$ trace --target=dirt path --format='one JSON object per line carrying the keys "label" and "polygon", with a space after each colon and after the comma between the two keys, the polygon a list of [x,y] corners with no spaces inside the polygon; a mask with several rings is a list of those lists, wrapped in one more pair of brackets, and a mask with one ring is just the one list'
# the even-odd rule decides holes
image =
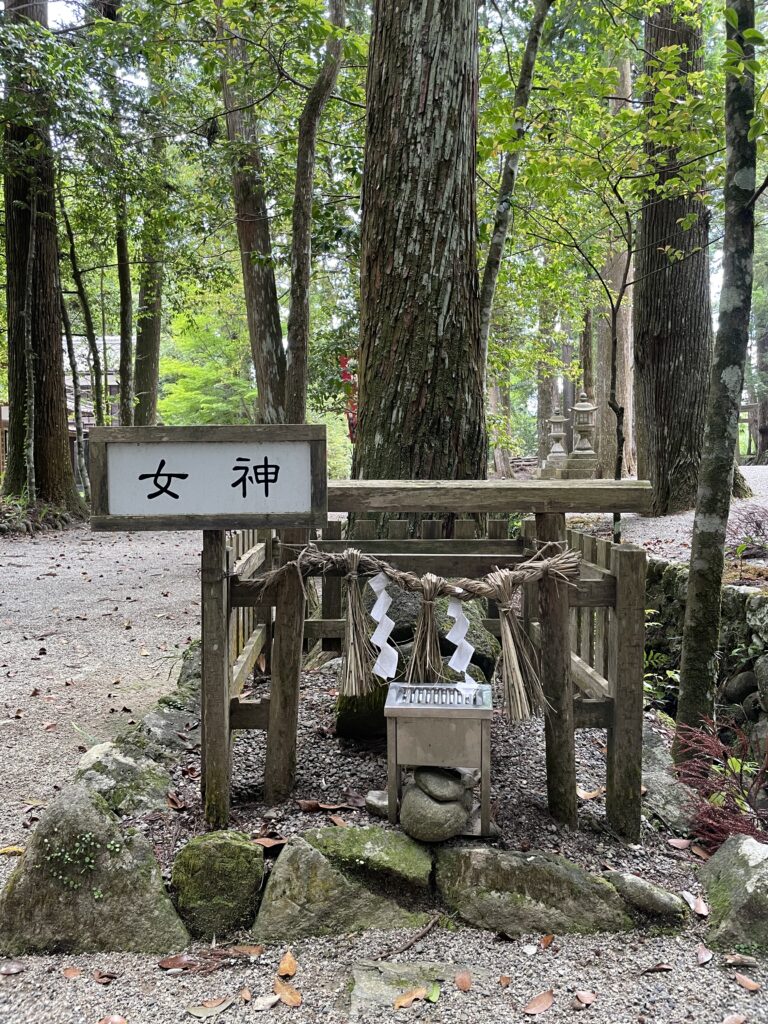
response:
{"label": "dirt path", "polygon": [[[83,748],[110,738],[131,719],[138,718],[161,694],[174,686],[183,648],[199,634],[199,534],[193,533],[97,534],[84,527],[61,533],[45,533],[33,538],[0,538],[0,748],[3,766],[3,797],[0,803],[0,846],[24,842],[27,807],[32,801],[47,801],[57,787],[71,781]],[[11,868],[13,858],[0,857],[0,884]]]}

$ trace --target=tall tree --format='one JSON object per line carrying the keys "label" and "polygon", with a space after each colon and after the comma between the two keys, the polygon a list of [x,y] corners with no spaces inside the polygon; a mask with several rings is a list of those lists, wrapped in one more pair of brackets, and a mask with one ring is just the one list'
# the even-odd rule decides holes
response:
{"label": "tall tree", "polygon": [[475,171],[477,70],[477,7],[474,0],[405,0],[399,4],[378,0],[374,4],[367,86],[367,128],[363,182],[361,257],[361,325],[359,417],[354,473],[362,478],[485,478],[487,447],[484,407],[484,373],[476,251]]}
{"label": "tall tree", "polygon": [[[638,226],[638,242],[635,260],[634,345],[638,432],[643,441],[638,451],[638,475],[653,484],[653,514],[666,515],[694,505],[701,455],[712,352],[712,334],[709,277],[709,214],[700,196],[704,166],[691,165],[699,180],[680,181],[679,153],[650,129],[644,147],[655,171],[655,181],[644,200]],[[677,50],[680,101],[695,99],[700,94],[703,51],[700,8],[694,18],[681,15],[674,4],[667,4],[645,18],[645,72],[650,86],[643,100],[650,107],[669,104],[669,79],[663,84],[655,74]]]}
{"label": "tall tree", "polygon": [[740,406],[749,336],[753,272],[756,142],[751,138],[750,124],[755,112],[754,47],[754,0],[732,0],[726,12],[728,51],[725,100],[726,160],[723,275],[718,324],[710,379],[704,440],[697,491],[684,626],[678,710],[676,752],[681,755],[679,727],[700,725],[703,719],[714,715],[724,550],[738,436]]}
{"label": "tall tree", "polygon": [[[13,115],[4,132],[4,181],[8,334],[8,379],[10,403],[9,452],[3,487],[5,495],[22,496],[27,490],[25,412],[27,408],[28,381],[32,381],[34,413],[33,433],[34,441],[33,464],[37,500],[79,512],[83,508],[75,487],[69,452],[59,297],[54,166],[51,148],[49,99],[39,85],[39,73],[21,61],[6,68],[6,98]],[[47,3],[42,0],[6,0],[5,15],[6,26],[47,27]],[[31,368],[25,353],[25,331],[28,327],[32,362]],[[30,253],[33,257],[32,274],[28,268]]]}

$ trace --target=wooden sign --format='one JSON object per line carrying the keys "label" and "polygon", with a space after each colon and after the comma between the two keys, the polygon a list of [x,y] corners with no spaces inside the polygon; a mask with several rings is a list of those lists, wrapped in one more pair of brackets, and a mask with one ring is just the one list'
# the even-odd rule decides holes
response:
{"label": "wooden sign", "polygon": [[246,426],[91,428],[89,438],[92,509],[91,525],[94,530],[172,530],[245,529],[259,527],[325,527],[327,515],[326,446],[325,427],[300,424]]}

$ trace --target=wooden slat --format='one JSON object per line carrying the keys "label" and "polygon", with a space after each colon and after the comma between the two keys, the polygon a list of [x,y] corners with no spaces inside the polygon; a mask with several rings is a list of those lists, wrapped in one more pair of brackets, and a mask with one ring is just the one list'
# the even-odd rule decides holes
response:
{"label": "wooden slat", "polygon": [[639,842],[641,827],[641,789],[642,757],[645,582],[646,556],[642,548],[626,545],[612,546],[611,567],[617,581],[616,607],[609,612],[609,666],[608,675],[615,703],[613,725],[608,736],[606,815],[612,828],[629,842]]}
{"label": "wooden slat", "polygon": [[[578,652],[579,648],[579,626],[578,613],[576,609],[570,601],[570,594],[569,597],[569,604],[570,608],[569,619],[569,632],[571,649]],[[566,529],[566,542],[569,548],[577,553],[581,553],[581,536],[578,532],[571,529]]]}
{"label": "wooden slat", "polygon": [[262,543],[257,543],[241,553],[238,558],[233,567],[233,573],[242,578],[247,578],[253,575],[257,569],[264,565],[266,558],[266,544]]}
{"label": "wooden slat", "polygon": [[473,518],[459,518],[454,521],[453,527],[455,540],[466,539],[475,539],[477,531],[477,521]]}
{"label": "wooden slat", "polygon": [[[354,523],[353,532],[353,537],[355,541],[372,541],[376,536],[376,521],[372,519],[357,518]],[[356,543],[354,546],[358,546]]]}
{"label": "wooden slat", "polygon": [[595,699],[588,699],[576,697],[573,702],[574,716],[574,729],[601,728],[609,729],[611,725],[613,716],[613,702],[611,698]]}
{"label": "wooden slat", "polygon": [[[361,551],[381,557],[388,553],[411,554],[428,554],[443,555],[447,554],[498,555],[510,554],[522,555],[523,551],[521,543],[517,540],[457,539],[402,539],[396,538],[374,539],[365,539],[355,536],[354,541],[346,540],[321,540],[316,543],[319,551],[338,552],[355,545]],[[360,520],[355,526],[365,524],[367,529],[376,525],[373,520]],[[407,526],[407,521],[390,521],[389,526],[402,523]],[[423,521],[421,527],[432,521]],[[442,528],[442,522],[436,524]]]}
{"label": "wooden slat", "polygon": [[442,520],[425,520],[421,520],[420,527],[422,540],[434,540],[442,538],[443,525]]}
{"label": "wooden slat", "polygon": [[[322,581],[321,610],[323,619],[333,619],[340,618],[342,613],[342,584],[340,578],[324,577]],[[342,533],[342,523],[338,521],[329,521],[323,532],[323,542],[325,543],[330,540],[340,540]],[[341,651],[341,646],[334,637],[323,637],[322,651],[331,651],[337,653]],[[310,640],[316,639],[305,633]]]}
{"label": "wooden slat", "polygon": [[201,698],[202,720],[201,753],[202,764],[201,783],[206,821],[212,829],[226,828],[229,818],[231,764],[230,751],[229,705],[230,701],[230,668],[228,648],[228,620],[225,531],[206,530],[203,534],[203,544],[201,568],[202,628],[202,691]]}
{"label": "wooden slat", "polygon": [[189,442],[200,443],[243,442],[264,443],[280,441],[325,441],[325,426],[304,424],[258,424],[254,425],[174,426],[90,427],[89,437],[98,442],[115,443],[134,443]]}
{"label": "wooden slat", "polygon": [[387,523],[388,537],[390,541],[395,540],[407,540],[409,531],[409,521],[406,519],[390,519]]}
{"label": "wooden slat", "polygon": [[[607,698],[610,694],[609,682],[575,653],[571,651],[571,677],[574,684],[587,696],[597,698]],[[528,633],[536,647],[541,645],[541,625],[537,622],[533,622]]]}
{"label": "wooden slat", "polygon": [[[573,585],[569,587],[569,603],[571,607],[579,609],[606,608],[611,606],[615,603],[616,587],[615,580],[612,576],[599,580],[593,580],[583,579],[578,581]],[[583,642],[583,638],[580,632],[580,646]]]}
{"label": "wooden slat", "polygon": [[231,695],[235,696],[241,692],[249,676],[253,671],[256,661],[264,646],[267,633],[266,626],[262,624],[254,629],[246,641],[242,650],[232,667],[230,690]]}
{"label": "wooden slat", "polygon": [[334,512],[388,511],[393,512],[456,512],[460,513],[527,512],[650,512],[651,486],[647,481],[576,480],[565,483],[558,481],[487,481],[445,480],[441,481],[403,480],[381,481],[348,480],[328,482],[328,510]]}
{"label": "wooden slat", "polygon": [[[569,628],[568,589],[566,583],[547,575],[538,584],[542,627],[541,658],[541,679],[547,703],[545,715],[546,767],[549,811],[554,818],[574,828],[577,824],[576,770],[573,719],[573,697],[570,670],[571,666]],[[565,518],[563,514],[536,514],[537,539],[546,542],[565,542]]]}
{"label": "wooden slat", "polygon": [[[581,604],[580,609],[580,645],[579,652],[581,659],[591,666],[594,662],[594,614],[590,605]],[[582,542],[582,552],[584,561],[582,563],[582,573],[588,571],[588,563],[594,562],[596,555],[595,537],[584,534]],[[615,602],[615,579],[611,578],[610,585],[613,592],[606,604],[612,606]],[[595,581],[585,581],[584,585],[595,586]]]}
{"label": "wooden slat", "polygon": [[230,730],[241,729],[250,729],[267,730],[269,725],[270,707],[270,698],[266,697],[259,700],[241,700],[237,698],[233,698],[230,703]]}
{"label": "wooden slat", "polygon": [[[608,613],[607,608],[596,612],[594,618],[594,655],[593,664],[596,670],[603,676],[607,676],[608,668],[607,628],[608,624]],[[596,566],[601,570],[610,572],[611,558],[611,541],[596,537],[595,542],[596,557]]]}

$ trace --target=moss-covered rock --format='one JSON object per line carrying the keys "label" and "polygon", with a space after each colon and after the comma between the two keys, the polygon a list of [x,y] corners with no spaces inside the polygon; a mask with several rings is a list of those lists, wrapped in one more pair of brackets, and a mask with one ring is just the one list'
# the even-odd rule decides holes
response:
{"label": "moss-covered rock", "polygon": [[200,746],[200,723],[199,714],[182,709],[159,703],[146,714],[137,726],[118,737],[115,744],[129,755],[134,751],[139,751],[150,759],[167,764],[178,763],[183,755]]}
{"label": "moss-covered rock", "polygon": [[684,835],[689,833],[695,813],[697,800],[695,792],[677,778],[669,744],[663,735],[645,722],[643,729],[643,759],[642,780],[646,791],[643,800],[644,814],[658,819],[670,829]]}
{"label": "moss-covered rock", "polygon": [[[480,601],[466,601],[461,605],[469,623],[465,640],[475,648],[470,662],[481,670],[487,682],[491,682],[498,659],[501,655],[500,641],[483,625],[484,610]],[[448,615],[448,598],[441,598],[436,603],[436,616],[441,642],[441,652],[450,656],[456,648],[446,637],[453,627],[455,620]]]}
{"label": "moss-covered rock", "polygon": [[748,945],[768,949],[768,844],[760,843],[748,836],[731,836],[700,870],[700,876],[705,886],[710,909],[711,940],[723,946]]}
{"label": "moss-covered rock", "polygon": [[330,827],[313,830],[303,834],[304,839],[337,866],[348,872],[358,872],[374,879],[393,879],[424,890],[429,887],[432,864],[432,854],[428,849],[401,833],[372,826],[342,828]]}
{"label": "moss-covered rock", "polygon": [[253,920],[264,873],[263,847],[251,842],[247,835],[233,831],[218,831],[193,838],[175,857],[172,872],[172,881],[177,909],[192,935],[207,938],[224,935],[238,928],[250,925]]}
{"label": "moss-covered rock", "polygon": [[111,810],[120,815],[125,815],[135,811],[143,812],[167,807],[166,797],[171,784],[170,774],[159,764],[147,758],[139,750],[132,753],[120,749],[111,741],[91,747],[81,758],[75,778],[88,788],[102,796]]}
{"label": "moss-covered rock", "polygon": [[388,689],[387,685],[376,685],[370,693],[363,697],[352,697],[338,696],[336,708],[336,734],[342,738],[365,742],[381,738],[386,735],[386,724],[384,709]]}
{"label": "moss-covered rock", "polygon": [[461,799],[454,801],[440,801],[432,799],[418,785],[410,784],[405,789],[402,798],[400,812],[400,826],[411,837],[422,842],[435,843],[443,842],[463,833],[466,829],[472,804],[471,790],[464,791]]}
{"label": "moss-covered rock", "polygon": [[615,888],[604,879],[589,874],[565,858],[550,854],[505,852],[481,846],[461,847],[439,849],[437,853],[437,886],[446,901],[468,922],[474,926],[513,935],[549,932],[562,934],[572,932],[622,931],[633,927],[623,902]]}
{"label": "moss-covered rock", "polygon": [[604,876],[614,887],[629,906],[650,917],[660,918],[672,924],[682,924],[688,915],[688,906],[679,896],[636,875],[615,871],[610,871]]}
{"label": "moss-covered rock", "polygon": [[0,896],[0,950],[12,954],[37,951],[65,952],[124,951],[165,953],[183,948],[190,939],[164,888],[161,873],[149,842],[138,834],[124,833],[103,799],[80,784],[63,791],[45,812]]}
{"label": "moss-covered rock", "polygon": [[370,929],[391,929],[417,927],[427,922],[426,914],[410,912],[393,901],[374,892],[356,878],[351,878],[332,864],[320,851],[299,836],[288,842],[280,854],[268,880],[253,930],[253,937],[260,941],[291,941],[313,935],[338,935]]}

